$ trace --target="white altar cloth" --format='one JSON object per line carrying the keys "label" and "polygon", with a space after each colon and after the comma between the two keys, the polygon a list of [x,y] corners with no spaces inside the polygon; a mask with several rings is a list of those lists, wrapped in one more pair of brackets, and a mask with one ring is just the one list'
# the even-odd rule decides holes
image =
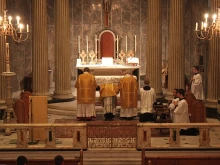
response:
{"label": "white altar cloth", "polygon": [[[128,72],[125,71],[129,70],[133,72],[133,74],[137,79],[140,84],[139,68],[141,67],[139,65],[137,66],[121,65],[115,64],[107,66],[105,65],[97,64],[93,64],[95,65],[76,65],[76,69],[81,70],[81,74],[83,70],[86,67],[90,68],[91,73],[95,76],[97,83],[100,84],[104,83],[110,80],[111,82],[112,80],[115,84],[116,83]],[[79,75],[79,72],[78,73]]]}

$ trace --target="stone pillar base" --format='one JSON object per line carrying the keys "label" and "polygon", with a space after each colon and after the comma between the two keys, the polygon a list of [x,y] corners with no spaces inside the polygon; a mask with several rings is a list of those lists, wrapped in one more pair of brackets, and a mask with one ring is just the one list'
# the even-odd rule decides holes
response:
{"label": "stone pillar base", "polygon": [[218,100],[206,99],[205,102],[205,106],[208,108],[213,108],[217,109],[218,105]]}
{"label": "stone pillar base", "polygon": [[53,93],[55,94],[51,97],[54,99],[65,100],[74,99],[75,97],[71,94],[73,93]]}
{"label": "stone pillar base", "polygon": [[210,118],[214,118],[217,119],[219,115],[218,111],[217,113],[217,108],[210,108],[206,107],[206,117]]}

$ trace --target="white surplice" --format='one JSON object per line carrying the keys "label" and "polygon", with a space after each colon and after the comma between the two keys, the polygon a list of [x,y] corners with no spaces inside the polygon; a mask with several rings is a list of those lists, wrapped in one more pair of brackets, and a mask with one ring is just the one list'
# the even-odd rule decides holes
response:
{"label": "white surplice", "polygon": [[177,97],[178,98],[174,98],[171,103],[168,107],[168,108],[170,111],[170,116],[172,120],[173,122],[174,120],[174,111],[176,107],[175,108],[174,102],[178,103],[179,102],[179,98]]}
{"label": "white surplice", "polygon": [[190,122],[189,117],[188,109],[188,105],[185,99],[180,99],[179,103],[178,101],[178,106],[175,108],[174,113],[174,123],[188,123]]}
{"label": "white surplice", "polygon": [[191,91],[195,96],[197,100],[204,100],[203,86],[202,83],[202,76],[198,73],[193,76],[194,81],[192,83],[191,87]]}
{"label": "white surplice", "polygon": [[140,95],[141,97],[140,102],[141,110],[141,114],[146,113],[153,113],[155,112],[153,108],[153,105],[156,100],[156,94],[154,88],[150,88],[150,90],[144,90],[142,87],[140,90]]}

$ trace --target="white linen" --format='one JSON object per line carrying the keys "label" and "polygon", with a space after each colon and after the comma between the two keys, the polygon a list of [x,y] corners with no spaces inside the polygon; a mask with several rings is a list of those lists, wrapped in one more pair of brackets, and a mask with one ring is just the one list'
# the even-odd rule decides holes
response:
{"label": "white linen", "polygon": [[156,94],[154,88],[152,88],[149,90],[144,90],[142,87],[140,90],[140,94],[141,98],[140,100],[141,114],[146,113],[153,113],[155,112],[153,108],[153,104],[156,100]]}
{"label": "white linen", "polygon": [[193,76],[194,81],[192,83],[191,87],[191,91],[195,96],[197,100],[204,100],[203,86],[202,83],[202,77],[199,73]]}

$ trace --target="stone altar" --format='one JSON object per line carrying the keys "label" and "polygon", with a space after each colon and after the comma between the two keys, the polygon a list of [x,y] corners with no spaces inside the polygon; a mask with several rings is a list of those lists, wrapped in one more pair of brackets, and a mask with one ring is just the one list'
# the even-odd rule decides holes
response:
{"label": "stone altar", "polygon": [[77,76],[83,73],[83,69],[86,67],[90,68],[92,74],[94,75],[98,85],[99,85],[106,82],[108,80],[110,80],[114,82],[114,83],[118,83],[121,78],[125,75],[127,70],[133,71],[132,72],[132,74],[136,77],[140,87],[140,78],[139,71],[140,67],[139,65],[135,66],[127,65],[122,65],[116,64],[107,66],[99,64],[95,64],[93,65],[76,65],[77,73],[78,74]]}

